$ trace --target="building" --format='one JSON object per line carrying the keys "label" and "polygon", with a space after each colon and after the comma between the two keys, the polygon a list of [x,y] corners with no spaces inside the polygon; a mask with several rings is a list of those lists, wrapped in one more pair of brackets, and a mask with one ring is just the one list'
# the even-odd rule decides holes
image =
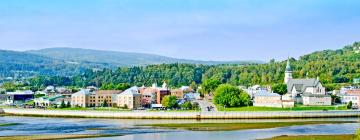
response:
{"label": "building", "polygon": [[60,106],[63,100],[64,102],[65,106],[66,104],[67,106],[68,102],[71,102],[71,98],[67,98],[61,95],[57,95],[59,96],[49,97],[44,97],[36,98],[34,99],[34,103],[36,107],[48,107],[55,106],[60,107]]}
{"label": "building", "polygon": [[126,90],[122,93],[118,95],[117,94],[117,98],[116,102],[118,107],[125,107],[129,109],[133,109],[140,108],[141,106],[141,94],[139,92],[138,87],[132,87]]}
{"label": "building", "polygon": [[254,94],[254,99],[253,106],[262,107],[277,107],[282,108],[282,103],[281,96],[279,94],[275,93],[261,92],[262,93],[258,93]]}
{"label": "building", "polygon": [[172,96],[176,96],[178,100],[179,99],[183,99],[184,95],[184,91],[180,89],[173,89],[170,91]]}
{"label": "building", "polygon": [[87,107],[96,107],[107,106],[111,107],[112,106],[116,106],[113,101],[113,95],[116,95],[121,93],[121,91],[119,90],[100,90],[91,92],[91,89],[83,89],[78,92],[71,95],[71,100],[72,106]]}
{"label": "building", "polygon": [[187,101],[200,100],[201,98],[200,93],[188,93],[184,95],[184,99]]}
{"label": "building", "polygon": [[343,95],[341,99],[341,102],[344,104],[349,104],[347,103],[352,102],[354,106],[355,105],[360,105],[360,95],[356,95],[346,94],[347,95]]}
{"label": "building", "polygon": [[[308,97],[312,97],[310,99],[312,99],[316,97],[319,98],[325,98],[323,99],[318,99],[321,100],[327,100],[328,96],[326,96],[326,93],[325,88],[321,83],[318,78],[294,79],[293,80],[292,74],[292,70],[290,65],[290,61],[288,59],[287,64],[285,71],[285,76],[284,81],[286,85],[287,83],[287,96],[292,98],[296,103],[303,103],[303,95],[307,95],[306,99],[309,99]],[[312,94],[315,94],[313,97]],[[319,95],[320,96],[315,96],[315,95]],[[324,103],[327,104],[327,102]]]}
{"label": "building", "polygon": [[331,96],[330,95],[320,94],[313,94],[305,93],[307,94],[303,94],[303,105],[310,106],[330,106],[332,102]]}
{"label": "building", "polygon": [[87,107],[88,103],[87,104],[87,100],[89,100],[89,96],[91,93],[89,89],[81,89],[81,90],[71,95],[71,106],[74,107]]}
{"label": "building", "polygon": [[16,105],[25,103],[30,100],[34,99],[34,92],[30,90],[26,90],[24,91],[7,92],[6,95],[6,99],[7,97],[5,104],[10,105]]}
{"label": "building", "polygon": [[162,86],[162,88],[158,88],[156,94],[156,102],[157,104],[161,104],[161,102],[163,98],[164,97],[168,95],[171,95],[171,93],[167,86],[168,85],[164,82]]}
{"label": "building", "polygon": [[113,95],[116,95],[121,93],[123,91],[117,90],[98,90],[89,95],[89,97],[87,101],[87,106],[92,107],[99,107],[103,106],[110,107],[115,106],[117,105],[113,104]]}

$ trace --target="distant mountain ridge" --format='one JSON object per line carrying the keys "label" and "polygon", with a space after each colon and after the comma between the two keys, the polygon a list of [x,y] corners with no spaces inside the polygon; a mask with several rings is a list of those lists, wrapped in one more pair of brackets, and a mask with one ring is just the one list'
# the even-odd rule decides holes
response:
{"label": "distant mountain ridge", "polygon": [[58,76],[72,76],[81,73],[88,69],[94,69],[113,68],[122,67],[141,66],[155,64],[181,63],[202,64],[208,65],[221,64],[238,64],[263,63],[260,61],[230,61],[226,62],[216,61],[202,61],[178,59],[164,56],[140,53],[130,53],[110,51],[105,51],[74,48],[47,48],[49,49],[34,50],[21,52],[17,51],[4,50],[0,50],[0,79],[7,77],[13,77],[17,78],[24,77],[30,77],[39,75]]}
{"label": "distant mountain ridge", "polygon": [[72,62],[83,62],[102,63],[114,66],[114,67],[133,66],[141,66],[153,64],[174,63],[180,63],[203,64],[208,65],[221,64],[239,64],[260,63],[264,63],[260,61],[201,61],[186,59],[180,59],[174,58],[158,55],[143,53],[136,53],[122,52],[114,51],[94,50],[90,49],[72,48],[49,48],[45,49],[26,51],[29,53],[41,55],[64,60]]}

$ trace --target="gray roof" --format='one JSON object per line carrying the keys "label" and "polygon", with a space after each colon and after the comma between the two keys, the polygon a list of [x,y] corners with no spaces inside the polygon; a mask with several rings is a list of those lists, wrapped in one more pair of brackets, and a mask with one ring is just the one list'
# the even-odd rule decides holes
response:
{"label": "gray roof", "polygon": [[310,78],[312,79],[290,79],[287,84],[288,93],[292,93],[291,92],[293,88],[294,86],[296,90],[296,91],[300,93],[303,93],[307,87],[315,87],[319,85],[320,83],[320,81],[314,78]]}
{"label": "gray roof", "polygon": [[276,97],[281,96],[277,93],[273,93],[265,92],[261,92],[254,94],[254,97],[262,96],[271,97]]}
{"label": "gray roof", "polygon": [[305,93],[304,92],[303,97],[332,97],[330,95],[322,94],[313,94],[309,93]]}

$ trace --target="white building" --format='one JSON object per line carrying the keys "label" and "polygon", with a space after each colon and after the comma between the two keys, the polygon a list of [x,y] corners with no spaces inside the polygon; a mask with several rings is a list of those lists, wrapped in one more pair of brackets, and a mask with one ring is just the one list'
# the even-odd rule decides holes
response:
{"label": "white building", "polygon": [[281,96],[279,94],[275,93],[261,92],[262,93],[258,93],[254,94],[254,101],[253,106],[262,107],[277,107],[281,108],[282,107],[282,103]]}
{"label": "white building", "polygon": [[302,100],[303,98],[303,105],[310,106],[330,106],[332,102],[330,101],[332,101],[331,96],[327,95],[323,94],[325,95],[317,94],[304,94]]}

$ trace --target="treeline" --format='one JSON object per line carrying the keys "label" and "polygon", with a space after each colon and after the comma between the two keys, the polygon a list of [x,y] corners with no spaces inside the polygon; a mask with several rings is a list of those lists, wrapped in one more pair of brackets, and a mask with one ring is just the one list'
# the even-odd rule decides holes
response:
{"label": "treeline", "polygon": [[[91,85],[101,87],[103,84],[114,83],[112,84],[125,83],[132,85],[142,86],[143,85],[148,86],[154,83],[160,84],[165,81],[172,87],[179,87],[185,85],[190,85],[191,83],[200,84],[205,80],[212,79],[218,80],[222,83],[227,83],[233,85],[241,85],[248,86],[256,84],[267,85],[283,82],[286,61],[278,62],[273,60],[266,64],[250,65],[215,65],[211,66],[207,65],[183,64],[169,64],[151,65],[143,67],[119,68],[116,70],[105,69],[101,71],[87,71],[72,77],[38,77],[30,79],[31,85],[54,85],[77,86],[82,87]],[[342,49],[336,50],[328,50],[316,52],[308,55],[303,56],[298,60],[291,58],[291,65],[294,71],[294,78],[306,78],[304,77],[314,78],[319,77],[322,83],[326,85],[329,89],[335,88],[333,83],[351,83],[354,78],[360,78],[360,54],[355,52],[354,47],[360,47],[360,43],[357,42],[352,45],[347,46]]]}

